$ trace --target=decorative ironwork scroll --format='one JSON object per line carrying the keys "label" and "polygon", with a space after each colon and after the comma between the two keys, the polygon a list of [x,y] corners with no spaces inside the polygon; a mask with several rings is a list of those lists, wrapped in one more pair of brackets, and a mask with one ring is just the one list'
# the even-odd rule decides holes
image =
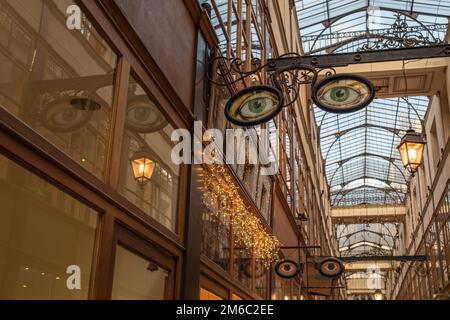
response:
{"label": "decorative ironwork scroll", "polygon": [[[406,13],[393,10],[388,10],[394,13],[395,21],[390,28],[377,29],[345,32],[324,32],[327,28],[317,35],[302,36],[302,41],[306,49],[308,55],[315,54],[324,51],[330,54],[335,52],[339,49],[352,43],[365,41],[362,46],[355,46],[354,51],[359,52],[404,48],[433,46],[445,44],[434,35],[438,32],[447,33],[448,24],[440,24],[426,25],[419,21],[413,16]],[[418,24],[413,26],[408,25],[407,19]],[[329,44],[320,46],[317,44],[327,40]],[[334,23],[338,23],[337,19]]]}
{"label": "decorative ironwork scroll", "polygon": [[405,19],[403,19],[400,13],[395,14],[396,20],[390,29],[381,35],[371,35],[374,39],[376,36],[377,41],[366,43],[356,51],[369,51],[389,49],[404,48],[438,45],[444,43],[440,40],[435,38],[431,31],[426,27],[409,27]]}
{"label": "decorative ironwork scroll", "polygon": [[240,59],[236,58],[227,58],[220,56],[213,59],[211,63],[214,68],[209,80],[213,83],[220,86],[228,86],[240,83],[244,84],[249,78],[252,83],[260,83],[260,79],[264,76],[268,80],[268,84],[273,86],[285,94],[285,99],[282,108],[292,105],[298,99],[300,92],[300,85],[315,84],[318,77],[318,71],[312,66],[300,63],[300,56],[295,53],[289,53],[279,57],[279,59],[287,58],[298,57],[298,61],[294,60],[293,63],[280,69],[275,68],[273,61],[263,64],[259,58],[253,58],[248,65]]}
{"label": "decorative ironwork scroll", "polygon": [[[319,69],[312,64],[306,64],[302,62],[302,57],[296,53],[288,53],[263,64],[260,59],[254,58],[250,61],[246,61],[236,58],[227,58],[219,56],[211,60],[212,72],[208,73],[211,82],[219,86],[226,86],[232,91],[239,90],[231,98],[225,107],[226,118],[235,125],[247,127],[262,124],[272,119],[284,108],[293,105],[300,95],[300,89],[302,85],[312,85],[312,97],[317,106],[328,112],[339,113],[356,111],[368,105],[374,98],[376,93],[374,87],[367,79],[354,75],[344,74],[337,77],[335,69],[331,67]],[[290,61],[279,68],[278,64],[281,60]],[[317,81],[320,73],[324,74],[324,78],[319,84]],[[361,95],[357,88],[365,88]]]}

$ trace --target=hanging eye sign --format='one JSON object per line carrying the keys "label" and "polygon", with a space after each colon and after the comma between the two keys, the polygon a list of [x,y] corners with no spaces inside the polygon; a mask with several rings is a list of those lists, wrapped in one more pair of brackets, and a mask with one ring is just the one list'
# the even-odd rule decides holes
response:
{"label": "hanging eye sign", "polygon": [[268,86],[253,86],[240,91],[229,100],[225,108],[225,117],[232,123],[239,126],[255,126],[266,122],[273,118],[281,111],[283,104],[283,95],[278,89]]}
{"label": "hanging eye sign", "polygon": [[340,276],[344,271],[344,267],[342,262],[338,259],[332,257],[328,257],[319,262],[318,266],[318,270],[321,275],[325,277],[332,278],[336,278]]}
{"label": "hanging eye sign", "polygon": [[74,108],[85,111],[96,111],[101,109],[101,105],[94,100],[93,99],[85,98],[75,98],[70,101],[70,103]]}
{"label": "hanging eye sign", "polygon": [[[82,108],[78,103],[82,103],[82,99],[71,99],[66,97],[55,101],[45,106],[40,114],[40,120],[43,127],[53,132],[57,132],[66,133],[75,131],[86,125],[90,120],[92,118],[94,109],[90,110],[86,108]],[[97,110],[101,107],[99,104],[92,100],[88,103]],[[87,103],[86,99],[85,103]]]}
{"label": "hanging eye sign", "polygon": [[313,89],[312,99],[317,106],[325,111],[333,113],[348,113],[357,111],[369,105],[375,97],[376,92],[372,83],[367,78],[352,74],[340,74],[328,77],[316,84]]}
{"label": "hanging eye sign", "polygon": [[289,279],[294,277],[298,274],[299,274],[301,270],[299,264],[292,260],[285,259],[278,262],[275,266],[275,271],[278,276],[285,279]]}
{"label": "hanging eye sign", "polygon": [[150,133],[159,131],[166,127],[168,123],[165,118],[158,109],[156,105],[151,102],[147,97],[142,98],[138,98],[133,101],[128,105],[126,115],[126,127],[130,130],[134,132],[141,133]]}

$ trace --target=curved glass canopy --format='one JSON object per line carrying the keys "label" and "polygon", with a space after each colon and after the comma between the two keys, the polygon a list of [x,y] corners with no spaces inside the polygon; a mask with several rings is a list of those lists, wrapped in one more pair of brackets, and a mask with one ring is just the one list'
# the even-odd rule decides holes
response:
{"label": "curved glass canopy", "polygon": [[392,255],[393,250],[395,247],[395,240],[398,235],[398,227],[396,224],[388,223],[384,223],[380,224],[362,224],[342,225],[336,226],[336,233],[341,256],[363,256],[386,255]]}
{"label": "curved glass canopy", "polygon": [[[330,200],[333,207],[368,205],[396,205],[405,203],[409,173],[405,170],[398,154],[397,147],[402,137],[411,126],[418,132],[422,130],[421,123],[427,111],[429,103],[429,97],[410,97],[409,102],[414,106],[413,110],[402,97],[394,98],[376,99],[365,109],[349,114],[337,114],[327,113],[316,107],[315,110],[316,120],[319,126],[320,142],[330,193]],[[336,225],[336,235],[341,256],[385,256],[392,255],[395,248],[399,225],[392,223],[370,223],[364,224]]]}
{"label": "curved glass canopy", "polygon": [[322,54],[403,48],[441,44],[446,35],[448,22],[447,16],[450,16],[450,1],[382,0],[296,0],[295,3],[301,31],[304,53],[309,54]]}
{"label": "curved glass canopy", "polygon": [[[396,205],[405,203],[409,174],[403,167],[397,148],[401,138],[410,127],[421,133],[421,121],[427,112],[429,101],[429,97],[408,97],[415,110],[411,109],[403,98],[394,98],[376,99],[365,109],[349,114],[332,114],[315,107],[316,120],[319,127],[320,142],[330,194],[331,205],[335,207],[369,205]],[[296,0],[295,4],[299,22],[304,54],[311,55],[362,52],[367,51],[430,46],[442,44],[447,34],[450,11],[450,1],[390,0]],[[336,225],[336,235],[341,256],[360,256],[391,255],[396,245],[399,224],[387,223],[377,223],[359,224]]]}
{"label": "curved glass canopy", "polygon": [[404,168],[396,148],[405,132],[411,125],[416,131],[421,132],[420,120],[424,118],[428,107],[429,97],[410,97],[409,100],[416,110],[416,114],[403,98],[394,98],[376,99],[365,109],[349,114],[337,114],[327,113],[318,108],[315,108],[316,119],[319,126],[322,155],[324,159],[332,206],[342,206],[366,204],[400,204],[404,202],[409,174]]}

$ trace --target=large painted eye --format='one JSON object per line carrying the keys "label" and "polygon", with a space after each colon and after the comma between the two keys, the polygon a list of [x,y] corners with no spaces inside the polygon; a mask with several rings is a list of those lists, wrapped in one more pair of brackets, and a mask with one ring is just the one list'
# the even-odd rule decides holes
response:
{"label": "large painted eye", "polygon": [[80,109],[71,102],[72,100],[65,98],[50,104],[43,109],[40,115],[41,125],[52,132],[72,132],[77,130],[89,122],[93,115],[93,111],[83,110]]}
{"label": "large painted eye", "polygon": [[229,100],[225,108],[225,114],[228,120],[232,123],[241,126],[254,126],[268,121],[277,115],[282,108],[283,100],[281,92],[276,88],[265,86],[254,86],[245,89],[239,92]]}
{"label": "large painted eye", "polygon": [[127,108],[126,121],[126,125],[129,130],[140,133],[150,133],[154,132],[159,131],[165,127],[168,123],[165,118],[154,104],[147,98],[141,98],[131,102]]}
{"label": "large painted eye", "polygon": [[341,261],[335,258],[331,257],[327,258],[326,258],[319,262],[318,267],[319,273],[323,276],[330,278],[336,278],[340,276],[344,271],[344,267]]}
{"label": "large painted eye", "polygon": [[351,87],[348,87],[342,86],[340,87],[333,88],[324,93],[325,94],[321,97],[326,101],[331,104],[336,104],[336,105],[352,103],[359,102],[362,96],[362,94]]}
{"label": "large painted eye", "polygon": [[274,107],[276,107],[275,102],[272,98],[263,94],[253,96],[248,98],[248,100],[244,103],[242,107],[239,111],[240,115],[245,119],[252,119],[266,115],[271,112]]}
{"label": "large painted eye", "polygon": [[300,271],[299,265],[294,261],[285,259],[287,260],[282,260],[278,262],[275,266],[275,271],[277,275],[283,278],[287,279],[295,277]]}
{"label": "large painted eye", "polygon": [[372,102],[375,97],[375,90],[370,81],[360,76],[354,75],[341,74],[326,78],[320,82],[314,87],[312,97],[315,104],[320,108],[326,111],[334,113],[345,113],[357,111],[365,107]]}

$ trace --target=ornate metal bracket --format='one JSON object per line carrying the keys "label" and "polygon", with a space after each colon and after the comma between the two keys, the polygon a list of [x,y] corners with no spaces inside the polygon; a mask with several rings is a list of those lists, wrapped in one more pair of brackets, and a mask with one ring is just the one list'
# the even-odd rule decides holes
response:
{"label": "ornate metal bracket", "polygon": [[[326,77],[336,74],[336,71],[332,68],[328,68],[318,69],[311,65],[303,63],[300,55],[293,53],[289,53],[281,56],[277,59],[270,60],[267,64],[262,64],[261,60],[257,58],[253,58],[248,65],[239,58],[228,58],[220,56],[214,58],[211,62],[213,72],[210,76],[209,80],[216,85],[221,86],[230,86],[239,83],[246,84],[247,79],[251,79],[251,83],[259,83],[262,78],[268,79],[268,84],[273,86],[285,94],[283,108],[291,105],[299,98],[301,85],[314,85],[317,81],[319,74],[324,73]],[[276,61],[279,59],[285,59],[290,57],[290,63],[281,67],[277,67]],[[245,67],[250,70],[245,72]]]}
{"label": "ornate metal bracket", "polygon": [[[365,107],[375,98],[376,91],[370,81],[362,77],[351,74],[336,75],[335,69],[331,66],[318,67],[312,59],[309,63],[305,63],[304,58],[297,53],[288,53],[263,64],[260,59],[254,58],[250,61],[243,61],[238,58],[227,58],[220,56],[213,59],[212,64],[213,75],[209,74],[211,82],[219,86],[225,86],[231,90],[237,83],[241,83],[241,90],[230,99],[225,107],[225,114],[227,119],[234,124],[240,126],[255,126],[266,122],[273,118],[284,108],[293,105],[300,95],[301,85],[312,85],[312,99],[318,107],[328,112],[337,113],[353,112]],[[321,72],[325,79],[317,81]],[[262,81],[266,85],[261,85]]]}

